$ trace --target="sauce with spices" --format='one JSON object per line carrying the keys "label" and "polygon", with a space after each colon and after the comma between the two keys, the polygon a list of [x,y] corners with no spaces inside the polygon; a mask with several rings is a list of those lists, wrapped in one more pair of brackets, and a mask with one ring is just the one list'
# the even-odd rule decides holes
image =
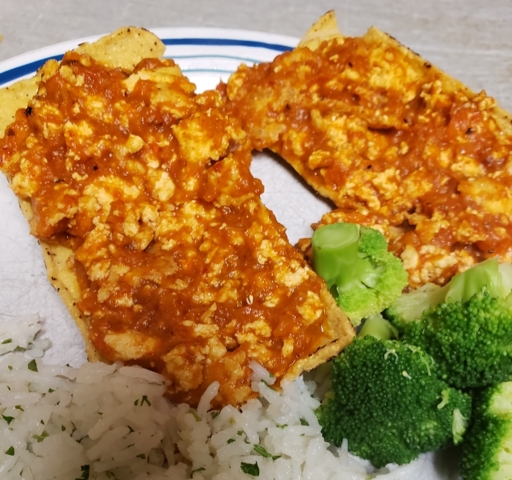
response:
{"label": "sauce with spices", "polygon": [[[503,261],[512,261],[512,127],[510,118],[496,113],[495,101],[483,93],[475,94],[381,32],[372,29],[363,37],[323,42],[316,51],[300,47],[276,57],[274,61],[250,67],[241,66],[222,88],[257,148],[269,148],[283,157],[320,193],[334,201],[337,209],[325,215],[320,224],[341,221],[350,221],[376,227],[385,233],[394,252],[402,257],[409,273],[411,287],[429,282],[444,283],[454,274],[485,258],[497,256]],[[307,250],[310,240],[303,240],[300,247]]]}
{"label": "sauce with spices", "polygon": [[297,251],[289,245],[283,228],[261,202],[262,184],[250,174],[251,146],[237,119],[228,115],[220,92],[210,91],[199,95],[172,60],[144,60],[131,72],[103,67],[88,56],[73,52],[66,54],[60,64],[52,61],[45,65],[39,91],[27,109],[19,112],[0,143],[0,164],[17,196],[30,201],[34,215],[30,222],[32,233],[49,244],[61,244],[72,251],[68,267],[77,278],[81,294],[77,304],[88,323],[90,339],[105,359],[137,363],[163,373],[170,380],[169,393],[173,400],[197,403],[205,389],[213,380],[221,383],[214,405],[239,404],[252,396],[250,361],[258,361],[280,380],[298,363],[338,337],[330,328],[322,281],[314,274]]}

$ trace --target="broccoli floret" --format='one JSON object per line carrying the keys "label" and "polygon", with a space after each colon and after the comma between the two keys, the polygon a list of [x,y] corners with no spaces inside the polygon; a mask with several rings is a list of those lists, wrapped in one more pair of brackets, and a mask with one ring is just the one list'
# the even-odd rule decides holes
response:
{"label": "broccoli floret", "polygon": [[367,335],[371,335],[376,338],[381,340],[398,339],[399,336],[398,331],[390,322],[383,318],[382,314],[377,314],[366,319],[359,332],[357,337],[361,338]]}
{"label": "broccoli floret", "polygon": [[476,265],[462,273],[455,275],[444,287],[434,284],[427,284],[417,289],[401,294],[385,311],[385,315],[398,329],[406,329],[409,323],[419,320],[425,310],[430,309],[441,303],[453,303],[459,301],[466,301],[485,287],[492,296],[505,299],[512,290],[512,264],[506,263],[501,264],[495,259],[490,259]]}
{"label": "broccoli floret", "polygon": [[325,440],[339,446],[345,438],[350,452],[371,462],[374,467],[380,468],[390,463],[406,464],[418,457],[420,453],[432,451],[461,441],[471,412],[471,399],[467,394],[450,387],[437,376],[437,367],[433,359],[419,348],[394,340],[380,340],[369,334],[362,338],[358,337],[332,362],[331,389],[317,413]]}
{"label": "broccoli floret", "polygon": [[474,400],[474,409],[471,425],[468,430],[462,445],[462,456],[460,466],[461,476],[466,480],[508,480],[512,478],[512,382],[508,381],[485,389],[476,394]]}
{"label": "broccoli floret", "polygon": [[457,275],[444,287],[420,290],[402,295],[395,304],[386,310],[385,315],[400,332],[402,341],[421,347],[436,360],[440,367],[442,378],[452,386],[463,389],[487,386],[507,380],[512,374],[512,296],[510,292],[510,283],[512,268],[510,264],[499,265],[497,260],[488,260],[462,273]]}
{"label": "broccoli floret", "polygon": [[418,321],[426,310],[434,307],[445,300],[448,284],[443,287],[436,284],[429,283],[423,286],[405,293],[398,297],[396,301],[384,311],[385,318],[389,320],[393,326],[397,328],[401,333],[407,330],[412,322]]}
{"label": "broccoli floret", "polygon": [[389,252],[386,239],[378,230],[349,223],[336,223],[318,228],[312,236],[313,268],[326,282],[328,287],[340,306],[350,319],[354,326],[359,325],[362,319],[381,312],[398,298],[408,281],[408,277],[400,259]]}

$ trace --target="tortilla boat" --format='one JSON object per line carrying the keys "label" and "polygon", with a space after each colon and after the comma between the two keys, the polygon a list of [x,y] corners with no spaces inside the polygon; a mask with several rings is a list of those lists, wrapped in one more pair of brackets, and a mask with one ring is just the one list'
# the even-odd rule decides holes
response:
{"label": "tortilla boat", "polygon": [[22,209],[42,247],[50,281],[58,291],[84,336],[89,359],[134,363],[159,371],[169,379],[169,397],[196,405],[205,389],[216,380],[221,385],[212,405],[239,404],[255,395],[251,388],[251,362],[258,362],[279,380],[291,379],[336,355],[354,336],[353,328],[320,279],[286,238],[285,230],[261,201],[262,184],[249,173],[252,146],[236,117],[230,116],[220,92],[212,90],[200,94],[172,60],[161,58],[165,47],[153,34],[141,29],[125,28],[92,44],[85,44],[65,55],[61,62],[49,61],[32,80],[1,90],[5,136],[0,141],[0,165],[22,205]]}
{"label": "tortilla boat", "polygon": [[[338,30],[334,14],[330,11],[316,23],[297,48],[276,57],[273,61],[252,66],[242,65],[220,89],[226,93],[234,114],[239,118],[257,150],[269,149],[281,156],[320,194],[334,202],[335,208],[321,219],[317,226],[342,221],[374,227],[386,234],[392,251],[403,259],[412,288],[431,282],[444,284],[455,274],[486,258],[497,257],[502,261],[512,262],[512,118],[484,93],[475,93],[385,33],[374,27],[361,37],[345,37]],[[298,243],[305,253],[310,254],[310,240],[305,239]]]}

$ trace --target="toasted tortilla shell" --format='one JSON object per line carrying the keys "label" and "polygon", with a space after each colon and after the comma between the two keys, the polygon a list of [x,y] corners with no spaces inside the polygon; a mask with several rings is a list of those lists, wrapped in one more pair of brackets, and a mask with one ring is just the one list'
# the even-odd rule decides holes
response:
{"label": "toasted tortilla shell", "polygon": [[[470,98],[474,97],[476,93],[459,81],[438,68],[391,36],[376,27],[371,26],[362,38],[366,39],[369,45],[382,46],[388,45],[400,49],[410,63],[411,67],[421,70],[427,68],[437,74],[445,92],[464,92]],[[312,26],[300,41],[298,47],[306,47],[313,51],[317,50],[322,42],[338,41],[343,43],[344,37],[338,26],[335,12],[331,10],[320,17]],[[498,106],[493,109],[494,118],[503,130],[508,133],[512,132],[512,115]]]}
{"label": "toasted tortilla shell", "polygon": [[162,57],[165,51],[165,46],[160,39],[146,29],[131,27],[124,27],[92,43],[85,43],[76,48],[77,53],[84,53],[89,55],[98,62],[110,68],[120,68],[128,70],[133,69],[143,58],[158,58]]}
{"label": "toasted tortilla shell", "polygon": [[[454,78],[431,63],[421,56],[402,44],[391,36],[375,27],[370,27],[363,37],[369,50],[374,49],[398,49],[403,55],[408,67],[420,78],[428,71],[430,82],[433,77],[439,83],[441,91],[447,94],[459,93],[471,100],[479,95],[460,81]],[[300,42],[299,46],[308,48],[315,52],[323,42],[336,42],[343,43],[345,38],[337,26],[335,14],[331,11],[322,16],[311,28]],[[288,160],[293,167],[311,186],[317,192],[323,196],[335,202],[338,194],[322,181],[322,177],[312,175],[304,164],[292,160]],[[497,105],[490,109],[491,117],[498,125],[504,137],[512,135],[512,115]],[[309,256],[311,255],[311,242],[309,238],[299,240],[299,249]]]}
{"label": "toasted tortilla shell", "polygon": [[40,74],[36,74],[35,76],[30,78],[21,80],[10,86],[0,89],[0,104],[3,108],[0,108],[0,138],[4,137],[4,132],[7,126],[13,122],[17,110],[21,108],[26,108],[30,100],[37,92]]}
{"label": "toasted tortilla shell", "polygon": [[323,41],[329,41],[335,39],[342,39],[343,37],[338,27],[335,13],[331,10],[318,19],[312,26],[301,40],[298,46],[301,47],[307,47],[312,51],[316,50]]}
{"label": "toasted tortilla shell", "polygon": [[[88,55],[108,67],[130,70],[143,58],[157,58],[163,55],[165,47],[161,41],[147,30],[130,27],[121,29],[93,43],[84,43],[75,50]],[[80,298],[80,289],[76,273],[73,268],[72,250],[64,246],[40,241],[42,247],[49,280],[59,294],[77,325],[85,341],[87,357],[91,361],[105,361],[89,339],[88,319],[82,315],[76,305]],[[325,285],[320,293],[327,313],[326,330],[332,340],[312,355],[295,363],[284,378],[291,380],[305,371],[311,370],[339,353],[345,346],[351,342],[355,334],[349,320],[339,307]],[[0,100],[3,106],[2,115],[0,119],[0,138],[5,129],[14,119],[16,111],[21,108],[26,108],[31,98],[36,95],[41,72],[27,80],[23,80],[9,87],[0,90]],[[21,209],[29,222],[33,215],[29,201],[20,198]]]}
{"label": "toasted tortilla shell", "polygon": [[[97,61],[111,68],[131,69],[144,58],[160,58],[165,51],[165,46],[158,37],[145,29],[132,27],[124,27],[94,42],[81,44],[75,51],[83,54],[87,54]],[[73,270],[72,263],[72,250],[63,246],[40,241],[49,280],[58,293],[65,304],[78,327],[85,341],[87,358],[91,361],[99,361],[104,360],[89,339],[87,318],[86,320],[76,306],[80,298],[80,290],[76,274]],[[5,130],[14,119],[17,110],[28,106],[30,100],[37,94],[38,86],[44,67],[33,77],[21,80],[0,90],[0,138],[4,136]],[[30,221],[33,215],[29,200],[19,199],[21,209],[26,219]]]}

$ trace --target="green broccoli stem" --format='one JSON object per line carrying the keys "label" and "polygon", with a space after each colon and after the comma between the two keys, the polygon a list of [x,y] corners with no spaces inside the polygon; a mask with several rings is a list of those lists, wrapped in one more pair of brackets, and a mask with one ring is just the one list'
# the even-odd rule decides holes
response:
{"label": "green broccoli stem", "polygon": [[499,264],[497,259],[489,259],[478,264],[465,271],[454,276],[449,283],[449,287],[446,293],[445,302],[452,303],[459,301],[466,301],[486,287],[490,295],[494,297],[503,298],[507,295],[504,291],[501,272],[499,268]]}
{"label": "green broccoli stem", "polygon": [[476,265],[465,271],[454,276],[450,282],[442,287],[431,285],[404,294],[382,314],[399,330],[401,341],[420,347],[435,359],[439,367],[441,376],[449,385],[461,389],[483,388],[510,379],[512,372],[512,296],[510,292],[512,275],[512,265],[505,263],[499,264],[497,259],[491,259]]}
{"label": "green broccoli stem", "polygon": [[361,329],[358,334],[358,337],[364,337],[370,335],[377,339],[382,340],[398,339],[398,331],[389,321],[385,320],[381,314],[377,314],[368,318],[364,323]]}
{"label": "green broccoli stem", "polygon": [[400,259],[388,250],[388,246],[385,236],[376,229],[349,223],[342,222],[320,227],[314,233],[312,238],[313,260],[313,268],[324,280],[338,304],[345,312],[354,326],[358,326],[362,319],[381,312],[390,305],[400,295],[408,280],[406,272]]}
{"label": "green broccoli stem", "polygon": [[362,256],[359,251],[360,229],[359,225],[348,223],[337,223],[324,226],[316,230],[312,239],[314,252],[313,261],[314,270],[325,280],[329,289],[335,286],[338,294],[355,286],[361,286],[374,287],[376,276],[375,268],[369,259]]}
{"label": "green broccoli stem", "polygon": [[512,299],[510,293],[512,289],[512,265],[508,263],[499,263],[497,259],[489,259],[473,266],[467,270],[456,275],[444,286],[437,285],[428,283],[414,290],[404,293],[384,312],[384,316],[401,331],[406,330],[409,323],[419,321],[424,313],[434,309],[443,304],[453,304],[457,302],[466,302],[479,293],[485,288],[489,296],[504,300],[508,296]]}

